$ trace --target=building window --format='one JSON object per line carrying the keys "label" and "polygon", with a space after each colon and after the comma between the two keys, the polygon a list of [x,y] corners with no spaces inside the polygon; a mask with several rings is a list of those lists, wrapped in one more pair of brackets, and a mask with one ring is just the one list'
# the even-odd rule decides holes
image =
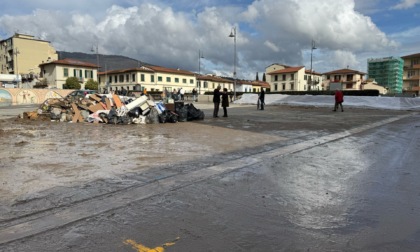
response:
{"label": "building window", "polygon": [[286,79],[286,75],[284,73],[282,76],[282,80],[285,81]]}
{"label": "building window", "polygon": [[184,79],[181,81],[185,84],[188,82],[186,81],[188,80]]}
{"label": "building window", "polygon": [[192,79],[190,79],[190,84],[194,84],[194,80]]}
{"label": "building window", "polygon": [[328,80],[330,80],[330,75],[327,75],[326,78]]}
{"label": "building window", "polygon": [[119,82],[122,83],[124,82],[124,75],[119,75]]}
{"label": "building window", "polygon": [[286,84],[284,82],[282,85],[282,90],[286,90]]}
{"label": "building window", "polygon": [[175,83],[179,83],[179,78],[175,78]]}
{"label": "building window", "polygon": [[171,82],[171,77],[166,77],[166,82],[169,82],[167,83]]}
{"label": "building window", "polygon": [[129,74],[126,74],[126,81],[128,84],[129,80]]}
{"label": "building window", "polygon": [[274,90],[277,91],[278,91],[278,84],[276,82],[274,85]]}
{"label": "building window", "polygon": [[278,75],[275,75],[274,77],[274,81],[278,81]]}
{"label": "building window", "polygon": [[108,82],[111,83],[112,83],[112,76],[109,76],[108,78]]}
{"label": "building window", "polygon": [[304,75],[304,80],[307,80],[308,76],[306,75]]}
{"label": "building window", "polygon": [[158,82],[162,82],[163,80],[162,76],[158,76]]}
{"label": "building window", "polygon": [[141,74],[141,82],[144,82],[145,80],[145,75],[143,74]]}
{"label": "building window", "polygon": [[132,74],[132,82],[136,82],[136,74]]}
{"label": "building window", "polygon": [[64,69],[64,74],[63,72],[64,77],[68,77],[69,76],[68,69],[69,68],[64,68],[63,71]]}
{"label": "building window", "polygon": [[291,86],[291,90],[294,90],[294,84],[292,83],[289,85]]}
{"label": "building window", "polygon": [[153,75],[149,76],[151,77],[151,82],[154,83],[155,81],[155,76]]}
{"label": "building window", "polygon": [[118,83],[118,76],[116,74],[114,77],[114,83]]}
{"label": "building window", "polygon": [[294,80],[294,74],[291,74],[291,80]]}

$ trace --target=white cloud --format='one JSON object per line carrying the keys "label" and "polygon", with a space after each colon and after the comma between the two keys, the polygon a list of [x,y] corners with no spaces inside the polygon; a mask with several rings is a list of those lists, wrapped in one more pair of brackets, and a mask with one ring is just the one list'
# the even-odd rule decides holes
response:
{"label": "white cloud", "polygon": [[398,10],[404,9],[408,9],[413,7],[418,4],[420,4],[420,0],[401,0],[401,2],[396,5],[390,8],[393,9],[400,9]]}
{"label": "white cloud", "polygon": [[[233,26],[237,27],[238,78],[254,78],[256,71],[262,72],[265,67],[275,62],[291,65],[305,65],[309,68],[309,60],[306,56],[313,38],[317,44],[317,60],[313,67],[315,71],[333,70],[326,68],[331,57],[346,59],[344,65],[354,65],[358,63],[356,56],[360,53],[386,51],[398,45],[378,28],[369,17],[355,11],[355,0],[318,0],[257,0],[245,7],[217,5],[201,8],[195,4],[190,5],[195,9],[177,11],[162,2],[147,0],[123,1],[124,5],[109,4],[105,12],[100,8],[101,15],[87,11],[71,10],[70,13],[58,10],[35,9],[31,14],[16,16],[0,15],[0,34],[13,34],[16,30],[38,36],[50,41],[59,50],[89,52],[93,44],[98,41],[100,53],[124,55],[154,64],[170,67],[178,67],[194,71],[198,71],[198,50],[204,52],[206,58],[202,63],[202,73],[217,73],[228,76],[232,74],[234,40],[228,37]],[[140,2],[140,4],[129,4],[129,2]]]}
{"label": "white cloud", "polygon": [[264,42],[264,46],[265,45],[273,51],[275,52],[279,52],[280,50],[275,44],[270,41],[268,41],[268,40]]}

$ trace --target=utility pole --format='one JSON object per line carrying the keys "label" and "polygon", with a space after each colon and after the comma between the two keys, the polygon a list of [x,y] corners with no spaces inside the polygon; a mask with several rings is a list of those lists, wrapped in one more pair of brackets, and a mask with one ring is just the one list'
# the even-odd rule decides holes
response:
{"label": "utility pole", "polygon": [[16,79],[17,85],[20,89],[21,88],[20,84],[18,68],[18,54],[20,54],[20,53],[17,47],[16,46],[14,53],[14,54],[16,58]]}

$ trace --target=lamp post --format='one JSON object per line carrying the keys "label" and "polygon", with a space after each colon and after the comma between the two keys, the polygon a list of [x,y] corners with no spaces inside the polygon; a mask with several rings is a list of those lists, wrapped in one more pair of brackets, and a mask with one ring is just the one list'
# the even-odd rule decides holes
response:
{"label": "lamp post", "polygon": [[20,53],[18,49],[19,48],[15,48],[14,54],[16,58],[16,79],[17,85],[20,89],[19,82],[20,82],[19,80],[18,65],[18,54],[20,54]]}
{"label": "lamp post", "polygon": [[96,44],[96,47],[92,47],[91,51],[94,52],[96,52],[97,66],[97,77],[98,89],[98,93],[100,93],[100,89],[99,74],[99,60],[98,45],[98,41]]}
{"label": "lamp post", "polygon": [[310,65],[311,63],[310,67],[311,73],[311,83],[310,81],[311,86],[311,90],[312,90],[313,80],[313,71],[312,66],[313,54],[313,50],[318,49],[315,47],[315,43],[312,39],[311,50],[311,60]]}
{"label": "lamp post", "polygon": [[[204,57],[201,51],[199,49],[199,56],[198,60],[199,66],[199,70],[198,72],[200,77],[201,73],[201,58],[205,58]],[[199,94],[201,94],[201,81],[198,81]]]}
{"label": "lamp post", "polygon": [[231,35],[230,33],[229,37],[233,37],[234,39],[234,70],[233,74],[234,80],[234,100],[236,100],[236,57],[237,59],[236,54],[236,27],[233,27],[231,31]]}

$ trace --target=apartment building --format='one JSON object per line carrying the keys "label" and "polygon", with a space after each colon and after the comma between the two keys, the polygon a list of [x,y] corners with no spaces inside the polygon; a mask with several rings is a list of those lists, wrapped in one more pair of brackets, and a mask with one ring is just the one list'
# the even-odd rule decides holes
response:
{"label": "apartment building", "polygon": [[305,67],[303,66],[292,67],[290,66],[279,64],[273,64],[265,68],[265,72],[267,77],[267,81],[270,85],[270,89],[272,92],[281,91],[304,91],[308,90],[308,80],[307,75],[305,71]]}
{"label": "apartment building", "polygon": [[323,73],[323,77],[322,86],[327,90],[334,90],[338,89],[343,90],[362,90],[362,83],[366,74],[362,72],[355,70],[350,69],[342,69],[336,70],[329,72]]}
{"label": "apartment building", "polygon": [[21,75],[22,82],[31,82],[39,76],[40,72],[39,65],[44,62],[57,60],[58,56],[56,51],[49,41],[37,39],[34,36],[16,33],[11,37],[0,41],[0,74],[10,74]]}
{"label": "apartment building", "polygon": [[420,94],[420,53],[416,53],[418,54],[414,54],[401,57],[402,58],[404,62],[403,67],[403,92],[406,93],[410,93],[410,94],[419,96]]}
{"label": "apartment building", "polygon": [[55,88],[62,89],[68,77],[77,77],[84,90],[84,84],[90,79],[97,81],[97,70],[99,66],[98,65],[73,59],[61,59],[63,60],[58,60],[46,62],[39,65],[41,72],[40,77],[46,79],[49,88]]}
{"label": "apartment building", "polygon": [[106,88],[110,91],[115,91],[123,89],[141,91],[145,89],[148,91],[160,91],[167,90],[171,92],[175,89],[183,88],[186,92],[190,92],[197,84],[196,74],[185,70],[168,68],[157,66],[146,65],[138,68],[134,68],[108,71],[99,73],[99,80],[101,88]]}
{"label": "apartment building", "polygon": [[373,79],[378,85],[382,86],[387,89],[389,93],[402,93],[403,81],[403,68],[404,62],[402,58],[396,57],[384,57],[386,58],[367,59],[368,67],[368,75],[369,79]]}

